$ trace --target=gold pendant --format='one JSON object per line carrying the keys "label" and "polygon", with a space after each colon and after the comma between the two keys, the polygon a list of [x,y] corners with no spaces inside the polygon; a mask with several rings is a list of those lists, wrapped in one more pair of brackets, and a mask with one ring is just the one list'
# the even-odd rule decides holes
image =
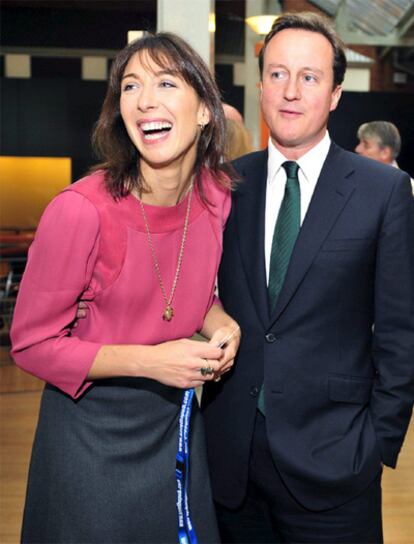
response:
{"label": "gold pendant", "polygon": [[167,305],[162,316],[163,320],[167,321],[171,321],[172,317],[173,317],[174,313],[172,306],[168,305]]}

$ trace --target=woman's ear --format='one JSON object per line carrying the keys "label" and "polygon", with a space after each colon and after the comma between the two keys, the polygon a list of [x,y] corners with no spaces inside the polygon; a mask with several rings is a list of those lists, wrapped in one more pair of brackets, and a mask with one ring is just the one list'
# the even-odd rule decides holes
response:
{"label": "woman's ear", "polygon": [[210,110],[207,107],[204,103],[201,103],[200,106],[198,120],[198,125],[203,128],[210,122],[211,118]]}

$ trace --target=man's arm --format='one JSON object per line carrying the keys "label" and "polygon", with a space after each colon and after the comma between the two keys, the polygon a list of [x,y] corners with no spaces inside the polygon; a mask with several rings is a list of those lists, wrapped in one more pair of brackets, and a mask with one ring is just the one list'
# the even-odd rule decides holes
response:
{"label": "man's arm", "polygon": [[375,322],[372,352],[377,374],[371,401],[371,412],[384,464],[395,467],[411,416],[414,397],[414,203],[408,176],[399,172],[394,188],[386,208],[378,243],[375,283]]}

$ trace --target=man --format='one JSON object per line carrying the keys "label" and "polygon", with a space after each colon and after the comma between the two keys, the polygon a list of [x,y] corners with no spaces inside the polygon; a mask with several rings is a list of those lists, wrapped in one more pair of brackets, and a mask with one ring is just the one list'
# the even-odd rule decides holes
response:
{"label": "man", "polygon": [[219,275],[219,294],[225,308],[241,325],[242,341],[234,370],[206,388],[203,398],[211,476],[223,542],[268,542],[359,543],[382,542],[380,481],[382,464],[395,467],[412,411],[414,370],[414,211],[407,174],[347,152],[330,141],[327,131],[328,114],[338,106],[346,64],[343,46],[328,22],[315,14],[286,14],[277,19],[265,40],[260,59],[262,112],[271,132],[268,149],[239,158],[234,164],[243,179],[233,197],[233,206],[224,237],[224,253]]}
{"label": "man", "polygon": [[[400,134],[397,128],[393,123],[385,121],[373,121],[361,125],[358,129],[357,133],[359,142],[354,151],[361,155],[398,168],[398,164],[396,160],[401,150],[401,139]],[[411,178],[412,187],[414,192],[414,179]]]}

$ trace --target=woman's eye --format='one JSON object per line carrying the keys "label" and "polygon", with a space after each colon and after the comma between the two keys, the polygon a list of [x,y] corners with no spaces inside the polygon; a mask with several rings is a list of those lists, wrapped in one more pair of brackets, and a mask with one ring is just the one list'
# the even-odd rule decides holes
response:
{"label": "woman's eye", "polygon": [[134,83],[125,83],[123,87],[123,92],[127,92],[135,89],[136,88],[136,84]]}
{"label": "woman's eye", "polygon": [[161,87],[168,88],[173,88],[177,86],[173,83],[174,82],[169,81],[162,81],[160,84]]}

